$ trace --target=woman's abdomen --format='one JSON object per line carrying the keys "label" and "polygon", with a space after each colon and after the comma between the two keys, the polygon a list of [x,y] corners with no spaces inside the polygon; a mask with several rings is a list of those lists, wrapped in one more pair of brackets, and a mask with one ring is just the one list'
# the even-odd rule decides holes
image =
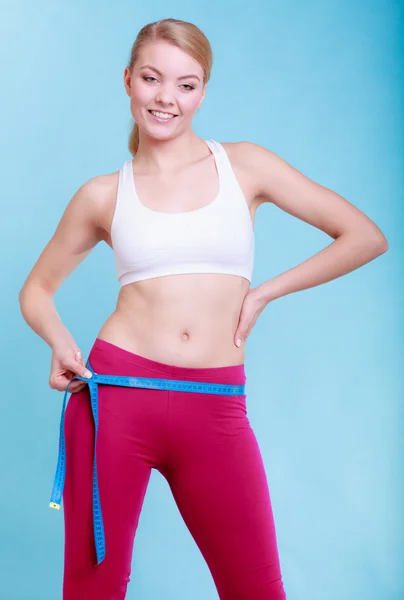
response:
{"label": "woman's abdomen", "polygon": [[242,364],[244,360],[244,346],[236,348],[234,337],[238,324],[242,303],[250,285],[247,280],[236,276],[204,274],[173,276],[144,281],[121,288],[115,312],[109,317],[98,333],[98,337],[137,354],[168,364],[188,367],[211,367]]}

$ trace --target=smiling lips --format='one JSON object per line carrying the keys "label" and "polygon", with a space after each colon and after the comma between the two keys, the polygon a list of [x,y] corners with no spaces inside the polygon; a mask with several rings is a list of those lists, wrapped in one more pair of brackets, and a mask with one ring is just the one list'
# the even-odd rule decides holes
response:
{"label": "smiling lips", "polygon": [[170,113],[163,112],[161,111],[149,110],[148,112],[157,120],[161,122],[162,121],[168,121],[176,117],[177,115]]}

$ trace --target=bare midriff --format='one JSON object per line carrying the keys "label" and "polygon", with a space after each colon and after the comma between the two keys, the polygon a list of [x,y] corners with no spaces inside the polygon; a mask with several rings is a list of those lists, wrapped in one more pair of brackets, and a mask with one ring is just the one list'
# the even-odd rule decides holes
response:
{"label": "bare midriff", "polygon": [[244,360],[244,344],[239,349],[235,344],[235,334],[238,324],[242,305],[251,283],[243,277],[224,274],[190,274],[170,275],[136,282],[123,286],[120,291],[116,309],[104,324],[99,332],[98,337],[132,352],[162,363],[179,366],[207,368],[242,364]]}

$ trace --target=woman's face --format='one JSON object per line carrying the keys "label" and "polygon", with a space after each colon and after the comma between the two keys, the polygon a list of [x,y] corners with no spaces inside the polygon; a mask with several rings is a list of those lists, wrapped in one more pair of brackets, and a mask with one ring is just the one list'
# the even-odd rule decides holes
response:
{"label": "woman's face", "polygon": [[[130,104],[132,115],[140,129],[152,137],[159,139],[165,139],[173,137],[191,127],[191,123],[196,110],[200,107],[207,88],[203,83],[203,70],[199,63],[189,55],[175,46],[164,41],[147,43],[142,49],[137,61],[134,66],[131,73],[128,67],[125,68],[124,77],[125,88],[131,100]],[[160,111],[177,115],[165,121],[152,115],[149,111]]]}

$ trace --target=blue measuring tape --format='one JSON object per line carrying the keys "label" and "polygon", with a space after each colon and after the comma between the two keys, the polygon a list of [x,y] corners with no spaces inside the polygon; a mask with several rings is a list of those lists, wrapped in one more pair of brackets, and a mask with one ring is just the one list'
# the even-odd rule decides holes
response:
{"label": "blue measuring tape", "polygon": [[101,563],[106,554],[104,529],[99,492],[96,461],[96,446],[98,430],[98,385],[103,384],[128,387],[133,387],[150,389],[169,390],[207,394],[230,395],[243,395],[245,391],[245,385],[211,384],[213,383],[138,377],[132,377],[96,374],[88,360],[86,366],[92,373],[92,377],[88,379],[80,376],[73,377],[66,388],[63,401],[60,425],[59,452],[55,479],[49,505],[51,508],[60,509],[65,479],[66,465],[66,454],[64,428],[64,417],[68,390],[72,381],[79,380],[87,382],[89,387],[92,410],[95,426],[95,432],[92,493],[94,538],[97,558],[97,565]]}

